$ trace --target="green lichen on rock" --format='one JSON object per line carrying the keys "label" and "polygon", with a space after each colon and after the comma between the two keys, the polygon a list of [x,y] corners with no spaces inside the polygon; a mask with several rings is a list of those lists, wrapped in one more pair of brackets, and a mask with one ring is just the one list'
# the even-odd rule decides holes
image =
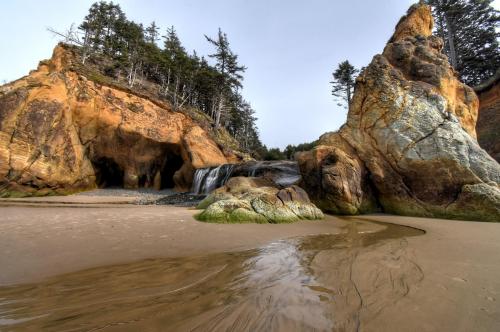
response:
{"label": "green lichen on rock", "polygon": [[309,200],[308,196],[301,188],[294,186],[280,190],[264,179],[256,178],[236,177],[229,180],[225,186],[214,191],[201,202],[197,208],[204,210],[194,217],[199,220],[207,222],[230,223],[288,223],[300,220],[315,220],[324,218],[323,213],[313,204]]}
{"label": "green lichen on rock", "polygon": [[500,190],[496,184],[492,182],[488,184],[483,183],[463,186],[460,193],[455,202],[449,205],[447,209],[448,212],[446,216],[450,216],[454,219],[471,220],[480,220],[490,222],[500,222]]}
{"label": "green lichen on rock", "polygon": [[268,201],[264,198],[259,197],[252,200],[252,208],[258,213],[262,215],[271,223],[287,223],[297,221],[299,220],[299,216],[295,214],[283,204],[277,201],[273,202]]}

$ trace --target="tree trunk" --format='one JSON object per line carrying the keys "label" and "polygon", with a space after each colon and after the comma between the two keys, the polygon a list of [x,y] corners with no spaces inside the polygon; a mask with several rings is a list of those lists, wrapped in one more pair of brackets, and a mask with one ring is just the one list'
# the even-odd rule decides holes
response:
{"label": "tree trunk", "polygon": [[90,39],[88,31],[86,31],[85,34],[83,41],[83,47],[82,60],[82,64],[84,65],[86,60],[88,56],[89,50],[89,39]]}
{"label": "tree trunk", "polygon": [[169,67],[167,78],[167,83],[166,87],[165,94],[168,95],[170,83],[171,74],[171,70]]}
{"label": "tree trunk", "polygon": [[223,94],[221,93],[220,92],[219,97],[218,104],[216,112],[215,123],[215,128],[216,130],[219,128],[220,124],[221,115],[223,107],[224,102],[223,99]]}
{"label": "tree trunk", "polygon": [[348,82],[346,91],[347,97],[347,105],[348,111],[350,110],[351,98],[351,86]]}
{"label": "tree trunk", "polygon": [[457,59],[455,46],[454,39],[454,28],[448,14],[445,13],[445,16],[447,28],[447,39],[449,47],[450,54],[449,54],[452,67],[455,69],[457,68]]}

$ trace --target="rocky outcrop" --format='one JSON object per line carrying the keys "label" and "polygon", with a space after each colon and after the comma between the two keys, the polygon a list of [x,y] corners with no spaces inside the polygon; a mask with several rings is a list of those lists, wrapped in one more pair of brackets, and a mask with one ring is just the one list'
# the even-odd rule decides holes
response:
{"label": "rocky outcrop", "polygon": [[195,217],[199,220],[211,222],[233,223],[244,222],[267,223],[286,223],[306,219],[310,220],[323,218],[323,213],[315,205],[311,203],[307,194],[303,189],[294,185],[286,188],[280,189],[272,182],[264,178],[246,177],[233,177],[222,187],[215,190],[200,203],[198,209],[205,209]]}
{"label": "rocky outcrop", "polygon": [[381,55],[376,55],[369,66],[358,77],[346,124],[336,133],[325,135],[314,150],[297,156],[304,179],[304,186],[315,202],[332,211],[349,214],[376,211],[377,204],[384,212],[409,215],[495,221],[500,220],[500,166],[477,144],[475,128],[477,118],[478,98],[472,89],[459,81],[442,51],[442,40],[432,35],[432,18],[430,8],[422,4],[411,6],[408,13],[398,24],[395,32]]}
{"label": "rocky outcrop", "polygon": [[500,68],[496,75],[490,80],[484,84],[474,88],[478,95],[480,104],[478,120],[476,126],[477,135],[480,146],[484,149],[498,162],[500,162],[500,82]]}
{"label": "rocky outcrop", "polygon": [[190,190],[194,169],[237,161],[235,156],[222,150],[205,129],[186,114],[172,111],[169,105],[112,85],[106,85],[92,77],[73,70],[75,55],[71,48],[59,44],[55,49],[51,60],[41,62],[37,70],[21,79],[0,87],[0,195],[9,196],[63,194],[103,186],[123,186],[127,188],[148,187],[160,188],[174,187],[179,190]]}
{"label": "rocky outcrop", "polygon": [[368,180],[368,171],[363,162],[357,155],[355,150],[338,134],[327,133],[320,138],[318,144],[312,151],[300,152],[296,155],[302,175],[302,186],[307,189],[309,196],[322,210],[337,214],[356,214],[377,211],[378,208],[373,188]]}

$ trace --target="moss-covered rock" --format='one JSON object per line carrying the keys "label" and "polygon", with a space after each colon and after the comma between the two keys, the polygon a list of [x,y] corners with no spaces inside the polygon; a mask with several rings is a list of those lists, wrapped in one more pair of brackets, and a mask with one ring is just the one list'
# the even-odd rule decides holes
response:
{"label": "moss-covered rock", "polygon": [[237,208],[231,212],[229,220],[234,223],[245,223],[249,222],[258,223],[268,223],[268,220],[262,215],[255,212],[255,211],[243,208]]}
{"label": "moss-covered rock", "polygon": [[287,223],[305,219],[309,220],[320,219],[324,217],[322,212],[315,205],[310,202],[306,192],[302,189],[296,186],[292,186],[281,190],[273,186],[269,181],[259,178],[235,177],[230,179],[225,186],[214,191],[201,202],[197,208],[205,210],[196,216],[199,221],[228,223],[245,223],[249,222],[258,223]]}

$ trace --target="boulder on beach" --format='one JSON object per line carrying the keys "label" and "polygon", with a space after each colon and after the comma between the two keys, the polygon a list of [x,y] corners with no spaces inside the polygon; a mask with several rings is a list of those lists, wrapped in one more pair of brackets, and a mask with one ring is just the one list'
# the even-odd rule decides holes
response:
{"label": "boulder on beach", "polygon": [[307,194],[302,188],[294,185],[286,188],[280,189],[272,182],[264,178],[246,177],[233,177],[222,187],[215,190],[202,201],[197,207],[204,210],[195,217],[200,221],[230,223],[252,222],[259,223],[287,223],[305,219],[310,220],[321,219],[324,217],[322,212],[312,203],[311,203]]}

